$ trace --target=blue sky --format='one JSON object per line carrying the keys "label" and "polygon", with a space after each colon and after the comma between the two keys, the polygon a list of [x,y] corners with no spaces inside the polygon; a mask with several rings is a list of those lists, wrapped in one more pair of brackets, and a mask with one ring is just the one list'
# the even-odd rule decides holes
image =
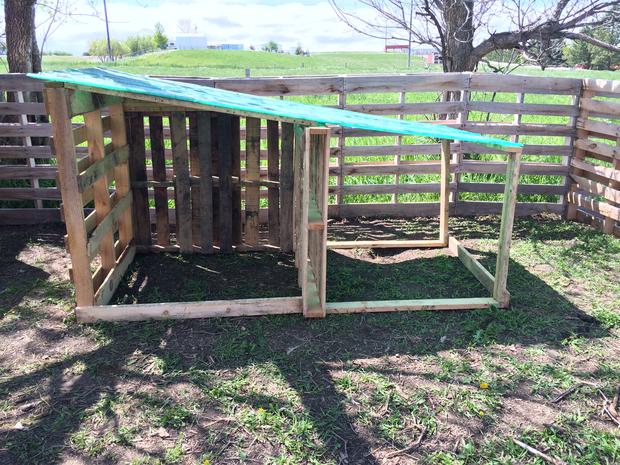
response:
{"label": "blue sky", "polygon": [[[151,33],[156,22],[162,23],[169,37],[174,37],[179,30],[179,22],[189,20],[199,33],[204,34],[211,43],[232,42],[258,46],[270,40],[280,42],[285,50],[300,45],[313,51],[370,50],[381,51],[384,41],[365,37],[352,31],[338,20],[327,0],[299,0],[291,2],[276,0],[263,0],[252,2],[245,2],[234,0],[186,0],[182,1],[146,0],[108,0],[108,12],[112,37],[122,39],[130,35]],[[81,55],[88,47],[88,41],[105,37],[105,25],[101,19],[90,16],[77,16],[65,22],[48,40],[46,50],[62,50]],[[76,0],[72,9],[79,14],[92,11],[87,0]],[[102,0],[93,0],[99,11],[103,12]],[[359,3],[350,1],[353,6]]]}

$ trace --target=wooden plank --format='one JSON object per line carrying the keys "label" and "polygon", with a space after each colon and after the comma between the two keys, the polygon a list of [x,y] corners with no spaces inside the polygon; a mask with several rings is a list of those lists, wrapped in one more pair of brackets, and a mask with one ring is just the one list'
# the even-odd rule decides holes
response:
{"label": "wooden plank", "polygon": [[[118,220],[128,208],[131,209],[132,199],[132,195],[130,191],[129,193],[119,200],[115,204],[104,218],[96,224],[88,241],[87,248],[88,257],[92,263],[101,245],[107,238],[112,236],[112,234],[118,227]],[[112,263],[109,267],[104,267],[105,275],[115,264],[116,260],[115,256]]]}
{"label": "wooden plank", "polygon": [[468,106],[470,111],[476,111],[488,113],[505,114],[538,115],[561,116],[577,116],[579,112],[578,108],[573,105],[556,104],[520,103],[490,102],[474,101],[470,101]]}
{"label": "wooden plank", "polygon": [[118,97],[97,93],[81,91],[82,90],[73,90],[69,92],[70,103],[72,112],[72,116],[74,116],[103,109],[111,105],[120,104],[122,103],[123,99]]}
{"label": "wooden plank", "polygon": [[347,76],[344,81],[344,89],[347,94],[360,93],[403,92],[432,92],[448,90],[462,90],[467,83],[468,77],[467,73],[437,73],[433,74],[425,73],[423,74],[417,74],[382,76]]}
{"label": "wooden plank", "polygon": [[200,243],[203,253],[212,253],[214,244],[213,229],[214,224],[213,215],[213,190],[212,167],[212,148],[211,117],[210,113],[204,112],[197,112],[196,116],[196,120],[198,135],[198,143],[200,170],[201,175],[200,180],[200,199],[201,207],[200,211],[201,215],[200,220]]}
{"label": "wooden plank", "polygon": [[268,188],[268,226],[269,244],[279,247],[280,241],[280,190],[279,186],[280,174],[279,125],[278,121],[268,120],[267,124],[268,180],[279,184]]}
{"label": "wooden plank", "polygon": [[29,200],[33,199],[44,200],[61,200],[61,194],[59,188],[35,188],[25,187],[23,188],[0,188],[0,199],[7,200]]}
{"label": "wooden plank", "polygon": [[450,140],[444,139],[441,143],[442,148],[441,152],[440,193],[439,234],[439,241],[441,241],[444,246],[448,245],[449,208],[450,178],[450,163],[451,159],[450,146]]}
{"label": "wooden plank", "polygon": [[609,123],[600,121],[592,120],[583,117],[579,117],[577,121],[577,129],[583,129],[588,132],[595,133],[597,137],[604,136],[610,137],[614,139],[620,137],[620,125],[614,124]]}
{"label": "wooden plank", "polygon": [[[163,118],[159,116],[151,116],[149,119],[152,167],[153,171],[153,179],[158,182],[163,182],[167,181],[164,151],[163,126]],[[170,229],[168,219],[168,196],[166,187],[154,187],[154,199],[156,214],[156,222],[157,244],[162,246],[170,244]]]}
{"label": "wooden plank", "polygon": [[580,98],[580,108],[585,111],[589,112],[591,116],[600,116],[612,118],[616,118],[620,117],[620,103],[617,103],[609,101],[590,98]]}
{"label": "wooden plank", "polygon": [[113,296],[125,273],[135,257],[136,250],[135,246],[129,246],[122,252],[116,262],[115,266],[109,274],[105,278],[95,294],[95,301],[94,305],[99,306],[104,306],[110,301]]}
{"label": "wooden plank", "polygon": [[45,208],[41,209],[31,208],[0,208],[0,225],[20,225],[54,223],[61,223],[60,212],[58,208]]}
{"label": "wooden plank", "polygon": [[572,191],[567,194],[569,201],[578,207],[586,209],[617,221],[620,221],[620,208],[616,207],[604,202],[601,202],[587,195],[577,192]]}
{"label": "wooden plank", "polygon": [[219,171],[220,184],[219,182],[219,233],[220,251],[227,253],[232,252],[233,238],[232,211],[233,213],[232,196],[232,146],[231,144],[232,116],[222,114],[217,117],[218,125]]}
{"label": "wooden plank", "polygon": [[459,258],[464,265],[478,280],[491,294],[493,291],[495,278],[461,243],[453,237],[449,237],[449,248],[452,253]]}
{"label": "wooden plank", "polygon": [[428,248],[445,247],[444,240],[431,239],[433,240],[367,240],[345,241],[327,241],[327,248],[332,249],[374,248]]}
{"label": "wooden plank", "polygon": [[200,166],[198,140],[198,130],[197,125],[196,112],[188,112],[186,115],[189,122],[188,128],[189,138],[189,166],[190,186],[191,208],[192,236],[192,242],[197,245],[201,236],[200,229],[201,211],[202,205],[200,201],[201,196],[200,191],[200,182],[191,182],[191,179],[200,179]]}
{"label": "wooden plank", "polygon": [[44,103],[32,102],[0,102],[0,115],[34,115],[38,116],[43,115],[47,115]]}
{"label": "wooden plank", "polygon": [[93,323],[97,321],[137,321],[155,319],[179,319],[271,315],[301,313],[301,297],[279,297],[273,298],[211,301],[145,304],[77,307],[76,313],[79,323]]}
{"label": "wooden plank", "polygon": [[129,146],[126,145],[117,149],[113,150],[102,158],[93,159],[89,157],[91,164],[78,176],[78,184],[80,192],[84,192],[103,177],[107,176],[110,170],[114,169],[117,166],[126,162],[129,157]]}
{"label": "wooden plank", "polygon": [[577,95],[581,89],[581,80],[573,78],[564,78],[533,76],[511,75],[502,75],[499,79],[497,74],[489,73],[471,73],[470,91],[477,91],[508,92],[519,93],[542,94],[569,95]]}
{"label": "wooden plank", "polygon": [[575,146],[580,149],[590,153],[602,156],[606,161],[611,161],[614,159],[620,159],[620,149],[615,145],[606,144],[601,142],[594,141],[590,139],[576,139]]}
{"label": "wooden plank", "polygon": [[510,254],[510,250],[517,198],[517,191],[518,187],[521,155],[520,151],[511,154],[508,158],[508,164],[506,172],[506,185],[502,210],[497,258],[495,276],[495,281],[493,291],[493,297],[499,302],[501,307],[508,307],[510,296],[506,287],[508,272]]}
{"label": "wooden plank", "polygon": [[370,114],[383,115],[399,115],[422,114],[430,114],[453,113],[461,111],[463,107],[462,102],[426,102],[422,103],[412,103],[380,104],[376,103],[362,104],[353,104],[345,105],[343,108],[347,110]]}
{"label": "wooden plank", "polygon": [[32,146],[9,145],[0,146],[0,159],[12,159],[35,158],[46,159],[53,158],[52,150],[50,146]]}
{"label": "wooden plank", "polygon": [[326,314],[368,313],[381,312],[408,311],[458,310],[469,309],[478,309],[489,308],[493,306],[497,306],[498,302],[491,298],[453,298],[449,299],[427,299],[405,300],[368,301],[327,303]]}
{"label": "wooden plank", "polygon": [[176,240],[181,249],[181,253],[192,253],[192,220],[188,152],[186,127],[185,120],[186,116],[184,112],[171,112],[170,119],[171,139],[175,177],[175,199],[176,221]]}
{"label": "wooden plank", "polygon": [[[94,166],[105,161],[103,128],[100,109],[83,114],[87,133],[87,141],[89,152],[89,158]],[[94,204],[97,224],[101,224],[110,213],[111,209],[111,205],[108,184],[109,182],[106,174],[109,168],[96,178],[98,179],[93,183]],[[92,252],[100,252],[102,272],[106,274],[114,267],[116,259],[114,245],[113,231],[111,229],[102,234],[97,243],[97,250],[93,251],[89,250],[89,257],[92,261]],[[81,188],[80,181],[77,182]]]}
{"label": "wooden plank", "polygon": [[68,235],[68,243],[73,271],[72,280],[76,289],[76,301],[79,306],[88,306],[94,304],[94,291],[89,259],[86,252],[87,241],[81,197],[77,183],[77,170],[75,148],[73,144],[69,102],[66,90],[59,88],[45,88],[45,97],[47,108],[54,122],[54,145],[59,171],[60,185],[63,201],[64,218]]}
{"label": "wooden plank", "polygon": [[45,82],[39,79],[29,77],[24,73],[6,73],[4,74],[0,74],[0,88],[3,91],[38,91],[40,92],[44,90]]}
{"label": "wooden plank", "polygon": [[607,179],[620,182],[620,170],[603,166],[597,165],[584,161],[577,159],[571,159],[571,166]]}
{"label": "wooden plank", "polygon": [[293,171],[294,167],[293,161],[294,139],[293,124],[282,123],[282,144],[280,184],[280,246],[283,252],[289,252],[293,250],[293,215],[294,201],[293,197],[294,183]]}
{"label": "wooden plank", "polygon": [[603,196],[607,200],[612,201],[610,202],[620,203],[620,190],[614,189],[605,185],[591,180],[581,176],[575,175],[571,175],[571,177],[575,182],[578,188],[587,192],[594,195]]}
{"label": "wooden plank", "polygon": [[[261,120],[253,118],[246,118],[246,179],[249,181],[258,181],[260,177],[260,128]],[[245,217],[245,242],[251,246],[257,245],[259,237],[258,231],[259,221],[258,217],[259,211],[259,185],[247,185],[245,201],[246,206]]]}
{"label": "wooden plank", "polygon": [[[127,145],[126,123],[122,104],[109,106],[108,111],[109,116],[106,119],[109,123],[111,134],[111,144],[116,149]],[[119,234],[119,240],[121,249],[125,249],[133,240],[133,210],[128,210],[120,217],[118,226]],[[114,168],[114,173],[116,193],[121,198],[127,196],[131,192],[130,181],[129,164],[125,163]],[[103,122],[105,130],[105,122]]]}
{"label": "wooden plank", "polygon": [[48,137],[52,136],[52,126],[48,123],[27,123],[25,126],[20,123],[0,123],[0,137]]}
{"label": "wooden plank", "polygon": [[[231,119],[231,145],[232,153],[231,164],[231,183],[234,178],[241,178],[241,139],[240,118],[234,115]],[[242,220],[241,185],[233,182],[232,187],[232,238],[234,246],[242,244]]]}
{"label": "wooden plank", "polygon": [[57,166],[46,166],[38,165],[34,167],[14,165],[0,165],[0,180],[25,179],[39,178],[40,179],[55,179],[58,171]]}
{"label": "wooden plank", "polygon": [[146,171],[145,144],[144,126],[143,115],[139,113],[133,113],[128,116],[127,120],[128,126],[127,131],[130,149],[128,162],[132,186],[133,208],[133,213],[135,229],[134,234],[136,245],[150,245],[151,240],[150,220],[148,214],[148,192],[146,187],[136,187],[140,184],[133,184],[147,180]]}

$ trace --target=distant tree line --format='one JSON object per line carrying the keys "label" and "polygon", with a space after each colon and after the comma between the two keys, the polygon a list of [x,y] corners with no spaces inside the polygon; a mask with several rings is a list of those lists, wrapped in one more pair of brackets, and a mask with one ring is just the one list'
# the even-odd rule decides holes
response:
{"label": "distant tree line", "polygon": [[110,51],[106,39],[97,39],[90,42],[88,50],[85,55],[96,56],[106,59],[110,53],[113,59],[128,55],[133,56],[155,51],[166,49],[168,45],[168,39],[161,24],[157,23],[155,26],[155,33],[152,35],[139,35],[131,36],[123,41],[115,39],[110,39]]}

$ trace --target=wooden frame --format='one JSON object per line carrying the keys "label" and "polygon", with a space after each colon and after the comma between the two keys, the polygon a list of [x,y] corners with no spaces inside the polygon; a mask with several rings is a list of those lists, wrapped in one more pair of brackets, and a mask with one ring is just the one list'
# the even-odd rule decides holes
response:
{"label": "wooden frame", "polygon": [[[211,108],[189,106],[194,112],[187,133],[185,111],[177,106],[169,113],[173,180],[167,180],[161,116],[147,115],[154,125],[150,135],[153,158],[153,182],[146,178],[144,112],[124,112],[125,100],[118,95],[106,96],[49,83],[46,87],[46,99],[52,119],[68,244],[72,262],[71,276],[76,288],[77,316],[82,323],[103,320],[136,320],[152,318],[191,318],[299,313],[308,318],[324,317],[329,314],[396,311],[470,309],[509,305],[509,295],[506,284],[521,153],[520,149],[508,153],[504,199],[495,277],[489,272],[449,233],[450,158],[453,147],[448,139],[441,141],[439,227],[438,239],[418,241],[363,241],[327,242],[327,231],[330,165],[332,129],[325,127],[310,127],[304,122],[275,118],[267,126],[269,180],[261,179],[260,115],[229,112],[220,114]],[[226,301],[123,305],[107,305],[137,252],[171,251],[185,253],[205,253],[273,249],[294,250],[301,296],[270,299],[245,299]],[[484,286],[492,296],[460,299],[429,299],[363,302],[326,302],[327,249],[352,247],[447,247]],[[269,222],[275,229],[269,233],[269,244],[259,244],[259,212],[261,187],[267,187],[270,201]],[[157,244],[153,245],[147,190],[149,184],[155,188]],[[176,245],[169,243],[170,225],[166,191],[174,188]],[[245,177],[241,176],[239,115],[245,118]],[[83,113],[85,126],[75,129],[71,126],[71,117]],[[89,156],[78,160],[76,146],[86,142]],[[241,211],[242,185],[245,189],[245,211]],[[94,211],[89,213],[83,206],[94,200]],[[100,256],[98,268],[91,273],[91,265]],[[270,208],[274,201],[280,201],[278,210]],[[104,145],[106,134],[110,136],[112,144]],[[115,189],[110,192],[112,179]]]}

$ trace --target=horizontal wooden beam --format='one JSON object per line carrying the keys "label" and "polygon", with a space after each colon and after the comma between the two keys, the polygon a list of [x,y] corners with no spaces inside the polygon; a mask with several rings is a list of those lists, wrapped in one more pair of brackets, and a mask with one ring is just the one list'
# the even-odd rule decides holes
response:
{"label": "horizontal wooden beam", "polygon": [[491,294],[493,291],[495,280],[494,276],[466,249],[456,238],[450,236],[448,246],[450,250],[455,256],[459,258],[464,265],[478,280]]}
{"label": "horizontal wooden beam", "polygon": [[[118,228],[118,221],[123,213],[129,208],[131,207],[132,199],[132,192],[130,191],[116,203],[102,221],[95,227],[91,236],[87,244],[87,253],[91,262],[99,252],[99,248],[102,242],[108,233],[113,232]],[[114,194],[114,199],[117,197]]]}
{"label": "horizontal wooden beam", "polygon": [[111,170],[117,166],[127,161],[129,156],[129,148],[127,144],[115,150],[108,154],[106,154],[104,158],[93,163],[80,174],[78,176],[78,185],[80,192],[84,192],[88,188],[94,184],[98,179],[105,175]]}
{"label": "horizontal wooden beam", "polygon": [[179,319],[223,317],[257,316],[261,315],[300,314],[302,310],[302,297],[287,297],[194,302],[161,303],[149,304],[119,305],[88,306],[75,308],[78,321],[84,323],[92,323],[98,321],[135,321],[155,319]]}
{"label": "horizontal wooden beam", "polygon": [[370,240],[348,241],[328,241],[326,246],[330,249],[341,249],[364,248],[423,248],[446,247],[443,241],[432,239],[434,240]]}
{"label": "horizontal wooden beam", "polygon": [[449,298],[447,299],[427,299],[405,300],[367,301],[327,303],[326,308],[326,314],[333,314],[364,313],[381,312],[410,311],[450,310],[479,309],[489,308],[500,304],[493,298]]}

